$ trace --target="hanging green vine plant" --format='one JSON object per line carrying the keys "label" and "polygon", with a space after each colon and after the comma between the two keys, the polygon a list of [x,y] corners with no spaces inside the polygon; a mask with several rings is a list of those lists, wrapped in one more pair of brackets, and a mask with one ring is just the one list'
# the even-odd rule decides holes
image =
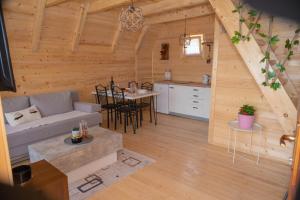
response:
{"label": "hanging green vine plant", "polygon": [[[261,37],[265,42],[267,44],[267,48],[264,52],[264,56],[260,62],[266,65],[261,69],[262,75],[263,73],[265,77],[265,81],[261,85],[267,86],[274,90],[280,89],[281,85],[279,78],[286,70],[285,66],[287,61],[291,59],[294,54],[294,48],[300,44],[298,38],[300,34],[300,28],[296,29],[294,33],[294,37],[291,39],[286,39],[285,44],[286,54],[281,61],[274,62],[271,59],[275,54],[272,49],[272,48],[276,46],[280,40],[278,35],[273,35],[272,30],[273,20],[273,16],[270,17],[269,21],[268,34],[261,31],[262,26],[259,22],[262,15],[262,12],[257,11],[252,9],[248,11],[248,17],[246,18],[243,17],[244,5],[239,3],[236,7],[232,12],[239,14],[239,30],[235,32],[231,39],[233,44],[237,44],[243,41],[250,41],[250,34],[254,33]],[[248,31],[245,35],[242,29],[244,23],[248,27]]]}

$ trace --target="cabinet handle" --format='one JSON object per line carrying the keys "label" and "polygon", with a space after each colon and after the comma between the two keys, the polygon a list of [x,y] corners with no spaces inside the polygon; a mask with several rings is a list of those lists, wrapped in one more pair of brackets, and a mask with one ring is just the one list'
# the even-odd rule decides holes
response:
{"label": "cabinet handle", "polygon": [[193,95],[193,97],[200,97],[197,95]]}
{"label": "cabinet handle", "polygon": [[170,89],[174,89],[174,87],[169,87]]}
{"label": "cabinet handle", "polygon": [[200,109],[197,107],[193,107],[193,109]]}
{"label": "cabinet handle", "polygon": [[193,103],[199,103],[199,101],[193,101]]}
{"label": "cabinet handle", "polygon": [[197,89],[193,89],[193,91],[200,91]]}

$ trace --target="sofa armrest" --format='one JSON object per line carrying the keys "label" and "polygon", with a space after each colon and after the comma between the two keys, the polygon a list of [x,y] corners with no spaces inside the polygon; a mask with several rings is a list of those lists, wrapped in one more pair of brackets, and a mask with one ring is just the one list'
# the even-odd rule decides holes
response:
{"label": "sofa armrest", "polygon": [[101,105],[99,104],[90,103],[82,102],[74,102],[74,109],[78,111],[90,113],[98,112],[101,111]]}

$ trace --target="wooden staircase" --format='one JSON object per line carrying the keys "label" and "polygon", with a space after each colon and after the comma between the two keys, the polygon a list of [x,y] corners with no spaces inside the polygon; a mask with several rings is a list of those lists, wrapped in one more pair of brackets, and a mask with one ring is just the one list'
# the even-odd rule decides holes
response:
{"label": "wooden staircase", "polygon": [[[235,45],[238,51],[248,68],[265,98],[270,105],[273,111],[277,116],[279,122],[286,133],[291,134],[295,131],[297,116],[297,110],[292,100],[297,96],[297,92],[295,88],[291,82],[287,77],[282,77],[279,81],[286,80],[280,84],[285,85],[276,91],[262,85],[265,79],[264,75],[261,72],[261,68],[263,68],[265,64],[260,62],[260,61],[264,56],[262,48],[264,48],[264,44],[259,45],[257,41],[252,34],[250,37],[250,41],[244,42],[240,42],[239,44]],[[235,31],[239,29],[239,18],[238,14],[231,12],[236,8],[231,0],[209,0],[216,14],[223,25],[229,36],[233,36]],[[243,28],[247,33],[248,28],[243,23]],[[274,53],[271,59],[277,59]]]}

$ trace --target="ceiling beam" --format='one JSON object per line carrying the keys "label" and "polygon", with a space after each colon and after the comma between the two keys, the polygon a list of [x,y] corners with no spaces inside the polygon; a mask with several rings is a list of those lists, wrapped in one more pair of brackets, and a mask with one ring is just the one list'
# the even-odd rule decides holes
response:
{"label": "ceiling beam", "polygon": [[70,0],[47,0],[46,7],[50,7],[55,6],[62,3],[69,1]]}
{"label": "ceiling beam", "polygon": [[146,35],[147,32],[149,27],[150,26],[147,25],[143,26],[143,27],[139,36],[137,42],[135,46],[135,54],[137,54],[139,50],[145,35]]}
{"label": "ceiling beam", "polygon": [[71,47],[73,52],[75,50],[79,43],[83,30],[85,24],[90,3],[87,2],[87,3],[81,5],[80,12],[78,20],[76,24],[75,30],[74,32]]}
{"label": "ceiling beam", "polygon": [[112,52],[114,52],[118,43],[121,33],[122,29],[121,23],[119,23],[119,24],[113,38],[112,45],[111,50],[112,48]]}
{"label": "ceiling beam", "polygon": [[[185,0],[177,1],[174,4],[174,0],[157,0],[156,2],[150,3],[140,7],[143,11],[144,16],[146,16],[159,13],[168,11],[180,8],[190,7],[195,6],[201,4],[208,3],[208,0]],[[128,4],[130,4],[131,0],[98,0],[94,2],[92,2],[90,8],[89,13],[94,13],[108,10],[117,7]]]}
{"label": "ceiling beam", "polygon": [[89,13],[94,13],[103,11],[111,9],[122,5],[128,4],[132,1],[128,0],[98,0],[91,3],[90,8],[88,12]]}
{"label": "ceiling beam", "polygon": [[46,5],[46,0],[37,0],[37,5],[35,17],[33,28],[32,37],[32,49],[33,51],[37,51],[38,50],[41,36],[42,26],[44,18],[44,14]]}
{"label": "ceiling beam", "polygon": [[145,21],[145,25],[155,24],[164,23],[181,20],[185,19],[185,17],[190,18],[199,17],[213,14],[214,12],[210,4],[206,4],[200,6],[177,10],[171,12],[165,13],[160,14],[151,16],[146,18]]}
{"label": "ceiling beam", "polygon": [[174,2],[174,0],[162,0],[160,1],[155,3],[151,3],[141,7],[144,16],[147,16],[155,14],[169,11],[177,9],[182,8],[192,7],[198,5],[208,3],[208,0],[182,0]]}

